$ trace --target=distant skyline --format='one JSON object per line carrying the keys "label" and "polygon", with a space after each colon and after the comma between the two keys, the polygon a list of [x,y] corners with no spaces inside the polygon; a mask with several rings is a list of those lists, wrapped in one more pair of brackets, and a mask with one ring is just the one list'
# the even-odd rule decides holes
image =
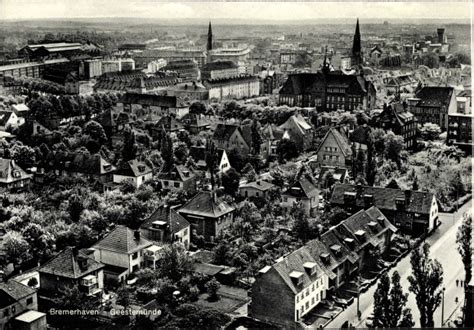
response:
{"label": "distant skyline", "polygon": [[281,21],[336,18],[341,19],[348,19],[358,17],[362,19],[438,19],[454,20],[461,19],[471,19],[472,9],[471,1],[455,2],[377,2],[373,1],[367,2],[240,2],[175,2],[152,0],[0,0],[0,19],[40,19],[118,17],[157,19],[200,19],[204,20],[223,19],[256,20],[272,20]]}

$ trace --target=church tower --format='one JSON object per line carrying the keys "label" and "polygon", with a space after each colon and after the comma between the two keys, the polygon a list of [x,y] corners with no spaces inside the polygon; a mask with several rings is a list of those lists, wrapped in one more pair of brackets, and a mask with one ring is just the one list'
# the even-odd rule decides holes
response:
{"label": "church tower", "polygon": [[361,42],[360,30],[359,25],[359,19],[357,19],[356,27],[354,36],[353,40],[352,55],[352,63],[350,63],[354,66],[357,66],[362,64]]}
{"label": "church tower", "polygon": [[213,37],[212,32],[211,22],[209,22],[208,33],[207,38],[207,42],[206,49],[208,52],[212,50],[213,48],[212,41]]}

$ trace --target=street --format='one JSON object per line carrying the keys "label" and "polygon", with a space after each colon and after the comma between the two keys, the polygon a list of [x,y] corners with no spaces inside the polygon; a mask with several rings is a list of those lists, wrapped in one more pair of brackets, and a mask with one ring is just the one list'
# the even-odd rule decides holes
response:
{"label": "street", "polygon": [[[430,252],[430,257],[436,259],[443,265],[444,275],[443,285],[446,289],[444,303],[444,321],[455,311],[458,306],[455,302],[457,296],[460,305],[465,297],[462,288],[456,285],[456,279],[460,280],[464,278],[464,271],[461,258],[456,249],[456,234],[459,226],[460,226],[463,213],[471,211],[472,204],[472,200],[467,203],[454,214],[444,213],[439,214],[441,224],[432,235],[425,240],[431,245]],[[367,317],[371,315],[373,310],[373,295],[379,282],[373,285],[364,293],[360,295],[360,301],[361,321],[357,320],[357,297],[353,304],[335,318],[332,322],[327,325],[327,328],[340,328],[347,321],[355,327],[366,327],[366,323]],[[420,327],[419,318],[419,314],[414,295],[408,291],[409,286],[408,277],[411,273],[410,254],[408,254],[393,268],[389,272],[390,277],[394,271],[398,271],[401,277],[401,284],[405,293],[409,293],[408,301],[406,307],[411,308],[415,327]],[[435,312],[434,319],[436,327],[440,327],[441,323],[442,305]]]}

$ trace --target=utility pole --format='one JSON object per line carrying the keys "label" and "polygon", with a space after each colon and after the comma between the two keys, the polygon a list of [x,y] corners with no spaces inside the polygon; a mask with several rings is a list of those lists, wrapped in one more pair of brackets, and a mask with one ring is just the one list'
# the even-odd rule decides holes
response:
{"label": "utility pole", "polygon": [[445,287],[443,287],[442,292],[442,302],[441,319],[441,327],[443,326],[444,322],[444,299],[445,291]]}

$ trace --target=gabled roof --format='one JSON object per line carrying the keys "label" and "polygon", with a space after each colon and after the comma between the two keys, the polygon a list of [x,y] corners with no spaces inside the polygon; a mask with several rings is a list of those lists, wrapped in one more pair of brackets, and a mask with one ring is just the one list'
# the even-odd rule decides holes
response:
{"label": "gabled roof", "polygon": [[347,75],[340,72],[331,72],[325,75],[320,72],[316,73],[302,73],[290,74],[280,91],[280,95],[292,95],[311,94],[316,88],[316,86],[320,86],[326,83],[328,88],[329,87],[351,88],[353,91],[357,91],[366,94],[368,89],[366,88],[367,82],[363,77],[354,75]]}
{"label": "gabled roof", "polygon": [[236,130],[239,131],[239,134],[242,135],[242,133],[239,127],[240,126],[235,125],[225,124],[218,124],[215,129],[214,131],[213,138],[215,140],[219,140],[228,141],[232,135]]}
{"label": "gabled roof", "polygon": [[12,160],[8,159],[0,158],[0,183],[8,183],[31,178],[33,176],[28,174],[19,166]]}
{"label": "gabled roof", "polygon": [[351,156],[352,152],[351,147],[348,140],[346,136],[342,134],[339,130],[333,127],[330,127],[317,149],[317,154],[325,143],[329,136],[333,136],[339,148],[345,157]]}
{"label": "gabled roof", "polygon": [[416,94],[416,98],[419,98],[420,100],[417,105],[432,106],[449,106],[450,101],[455,89],[451,87],[427,86],[425,86]]}
{"label": "gabled roof", "polygon": [[152,169],[144,162],[139,161],[135,159],[127,162],[114,173],[115,174],[125,176],[134,177],[138,177],[152,172]]}
{"label": "gabled roof", "polygon": [[127,227],[119,225],[93,246],[93,248],[106,250],[122,254],[130,254],[136,252],[152,245],[152,243],[146,239],[140,236],[137,240],[135,232],[131,229]]}
{"label": "gabled roof", "polygon": [[366,125],[360,125],[355,128],[350,135],[350,141],[355,142],[362,144],[367,144],[367,137],[371,130],[371,127],[365,124]]}
{"label": "gabled roof", "polygon": [[[288,131],[291,127],[292,128],[296,127],[299,134],[299,135],[304,136],[312,129],[312,126],[308,124],[304,118],[299,114],[295,115],[293,115],[283,124],[278,127],[280,129]],[[296,132],[292,131],[290,135]]]}
{"label": "gabled roof", "polygon": [[[355,185],[347,184],[341,184],[337,183],[334,187],[330,202],[331,204],[347,206],[344,196],[345,192],[355,193],[356,196],[355,205],[361,208],[365,207],[363,196],[366,195],[373,195],[373,204],[382,211],[388,210],[393,211],[397,211],[396,199],[405,199],[405,191],[398,189],[380,187],[362,186],[359,188]],[[431,209],[432,201],[434,196],[432,193],[419,191],[410,191],[410,201],[405,205],[404,212],[423,214],[429,214]]]}
{"label": "gabled roof", "polygon": [[318,189],[315,186],[309,179],[304,177],[297,181],[292,184],[284,193],[284,195],[287,195],[300,198],[305,198],[309,199],[318,195],[319,193]]}
{"label": "gabled roof", "polygon": [[[89,257],[84,253],[78,250],[75,256],[74,248],[68,247],[59,253],[39,268],[39,272],[70,278],[77,279],[105,267],[103,264]],[[84,259],[88,262],[85,267],[82,267],[78,261],[79,257]]]}
{"label": "gabled roof", "polygon": [[212,192],[202,191],[195,195],[192,199],[182,206],[178,211],[178,213],[183,214],[190,214],[198,216],[208,217],[212,218],[216,218],[226,214],[235,211],[234,207],[230,206],[225,202],[219,199],[214,197]]}
{"label": "gabled roof", "polygon": [[13,112],[11,111],[4,110],[0,110],[0,126],[6,126],[8,122],[13,114]]}
{"label": "gabled roof", "polygon": [[187,181],[194,178],[196,176],[195,175],[194,171],[183,165],[175,165],[168,171],[161,171],[158,176],[158,179],[162,180],[183,181],[181,182]]}
{"label": "gabled roof", "polygon": [[0,309],[11,305],[28,296],[35,294],[36,290],[20,283],[14,280],[10,280],[6,282],[0,283],[0,297],[2,297],[0,304]]}
{"label": "gabled roof", "polygon": [[165,205],[161,205],[141,226],[141,228],[148,228],[152,227],[154,221],[161,221],[165,222],[168,226],[167,231],[172,235],[180,231],[185,228],[190,226],[189,222],[183,217],[179,214],[173,209]]}

